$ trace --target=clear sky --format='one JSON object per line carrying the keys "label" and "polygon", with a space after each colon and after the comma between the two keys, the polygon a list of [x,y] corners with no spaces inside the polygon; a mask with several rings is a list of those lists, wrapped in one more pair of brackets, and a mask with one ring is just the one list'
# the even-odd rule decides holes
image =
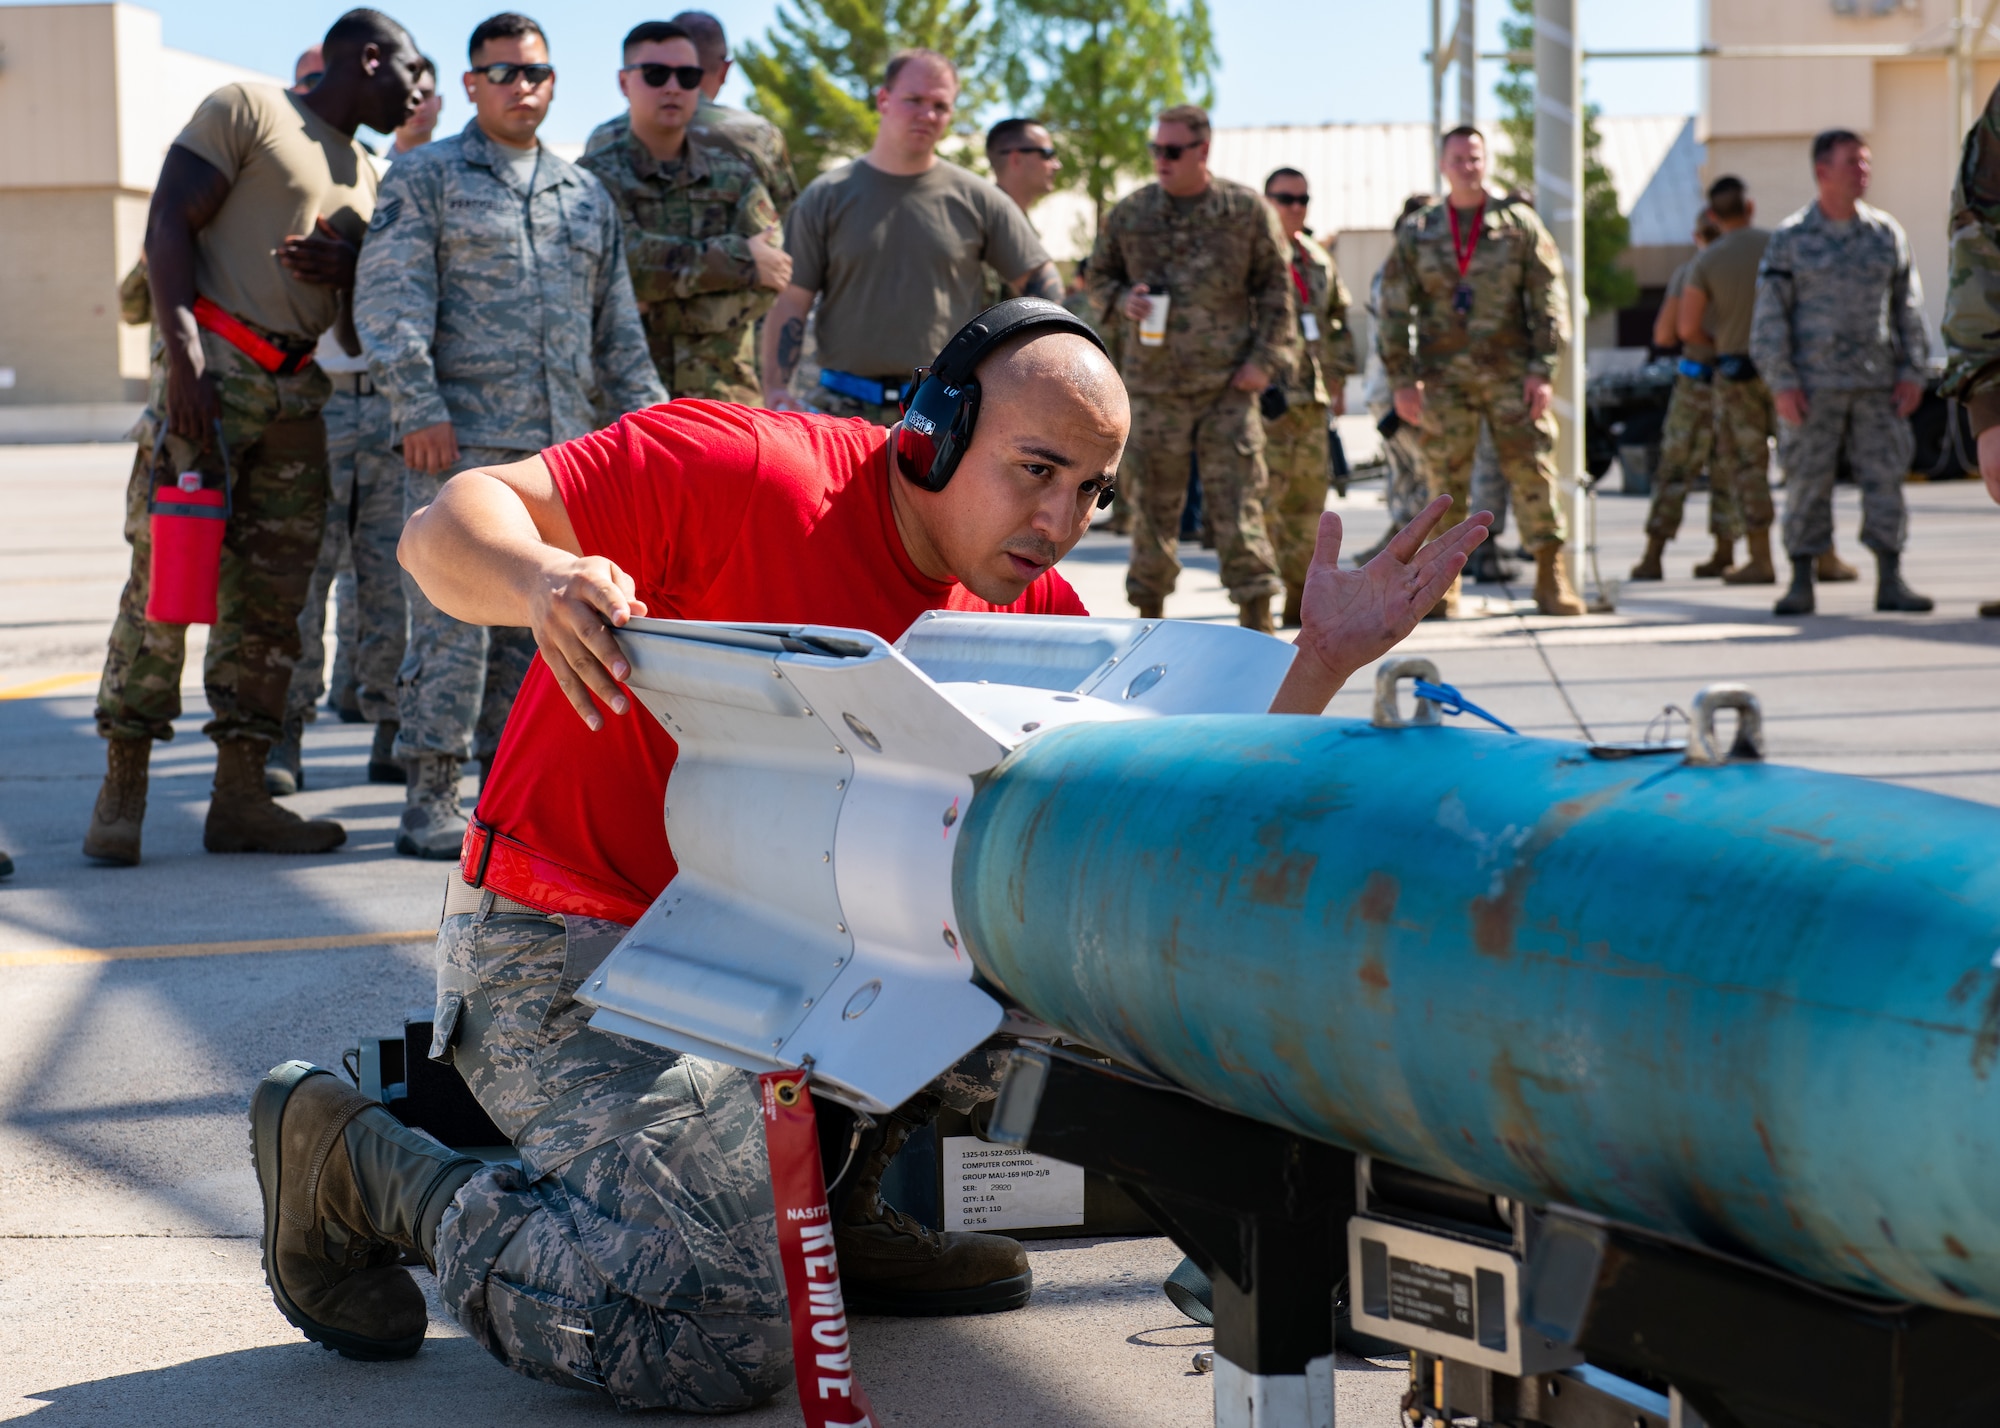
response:
{"label": "clear sky", "polygon": [[[1428,6],[1419,0],[1212,0],[1222,61],[1214,119],[1226,125],[1427,119],[1428,91],[1422,54],[1428,45]],[[672,14],[688,0],[672,0],[655,10],[594,0],[514,0],[546,26],[559,75],[557,96],[544,135],[555,141],[577,142],[621,104],[614,81],[618,40],[633,22]],[[163,16],[167,44],[269,72],[288,74],[295,55],[348,6],[338,0],[149,0]],[[1580,0],[1585,44],[1609,48],[1691,47],[1698,41],[1700,0]],[[1691,113],[1697,104],[1696,64],[1691,61],[1602,61],[1586,67],[1586,92],[1609,113]],[[457,77],[464,69],[464,41],[473,26],[507,0],[380,0],[441,63],[448,103],[440,132],[456,132],[470,115]],[[736,40],[761,34],[772,22],[778,0],[708,0]],[[1503,0],[1480,0],[1481,50],[1496,50]],[[1481,115],[1493,113],[1490,86],[1498,65],[1482,65]],[[724,97],[741,103],[741,81],[733,77]],[[1455,119],[1455,84],[1447,95],[1448,116]]]}

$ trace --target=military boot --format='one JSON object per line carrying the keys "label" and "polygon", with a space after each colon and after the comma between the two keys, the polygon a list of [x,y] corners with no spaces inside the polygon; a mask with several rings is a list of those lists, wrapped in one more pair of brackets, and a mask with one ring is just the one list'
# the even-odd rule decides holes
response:
{"label": "military boot", "polygon": [[458,1191],[483,1165],[398,1122],[382,1107],[322,1068],[291,1060],[272,1069],[254,1091],[250,1109],[252,1155],[263,1201],[262,1265],[277,1308],[307,1338],[357,1360],[390,1360],[414,1356],[423,1342],[428,1318],[424,1295],[402,1263],[420,1260],[434,1270],[437,1225]]}
{"label": "military boot", "polygon": [[418,755],[411,765],[406,805],[396,841],[396,851],[405,855],[426,859],[455,861],[459,858],[468,822],[461,808],[459,790],[461,761],[454,755],[425,752]]}
{"label": "military boot", "polygon": [[1428,612],[1421,618],[1425,620],[1454,619],[1460,618],[1463,574],[1455,577],[1444,593]]}
{"label": "military boot", "polygon": [[[1713,578],[1726,576],[1734,566],[1734,539],[1717,534],[1714,538],[1716,547],[1709,560],[1694,567],[1691,573],[1698,578]],[[1768,555],[1768,533],[1766,533],[1766,549]]]}
{"label": "military boot", "polygon": [[1659,581],[1664,579],[1662,560],[1668,539],[1660,535],[1649,535],[1645,552],[1640,561],[1631,568],[1629,578],[1634,581]]}
{"label": "military boot", "polygon": [[1837,549],[1831,547],[1815,559],[1815,577],[1821,583],[1838,583],[1858,580],[1860,571],[1845,562],[1838,556]]}
{"label": "military boot", "polygon": [[1537,571],[1534,595],[1538,611],[1543,615],[1562,616],[1581,616],[1585,610],[1584,604],[1570,587],[1561,557],[1563,547],[1557,542],[1551,541],[1539,547],[1535,554]]}
{"label": "military boot", "polygon": [[1292,629],[1301,627],[1302,619],[1302,588],[1288,587],[1285,596],[1281,623],[1283,628]]}
{"label": "military boot", "polygon": [[287,797],[304,790],[302,767],[302,738],[305,719],[301,713],[287,716],[282,737],[271,746],[265,762],[264,781],[266,790],[274,797]]}
{"label": "military boot", "polygon": [[1271,596],[1263,595],[1244,600],[1239,606],[1239,626],[1269,634],[1275,634],[1275,627],[1271,615]]}
{"label": "military boot", "polygon": [[1730,585],[1767,585],[1776,583],[1776,572],[1771,548],[1770,529],[1746,532],[1746,558],[1744,563],[1722,575],[1723,583]]}
{"label": "military boot", "polygon": [[1900,576],[1900,555],[1895,553],[1877,553],[1878,586],[1875,602],[1875,610],[1885,612],[1928,613],[1934,609],[1934,601],[1911,590]]}
{"label": "military boot", "polygon": [[1032,1291],[1032,1273],[1024,1251],[1015,1240],[991,1234],[934,1231],[889,1206],[881,1197],[881,1178],[913,1130],[929,1122],[935,1112],[909,1107],[881,1119],[862,1134],[852,1162],[831,1196],[836,1250],[846,1304],[855,1312],[922,1317],[998,1312],[1025,1307]]}
{"label": "military boot", "polygon": [[409,770],[404,763],[394,757],[393,748],[400,726],[398,720],[384,720],[376,723],[367,764],[367,781],[374,784],[407,785]]}
{"label": "military boot", "polygon": [[85,856],[110,864],[134,866],[141,861],[141,831],[146,804],[151,738],[113,739],[107,740],[107,773],[94,806],[91,824],[82,845]]}
{"label": "military boot", "polygon": [[1792,559],[1793,574],[1790,589],[1774,604],[1774,613],[1781,615],[1802,615],[1814,613],[1816,608],[1814,588],[1814,558],[1807,557]]}
{"label": "military boot", "polygon": [[229,739],[218,744],[216,773],[202,841],[209,852],[263,852],[289,854],[312,854],[329,852],[346,841],[345,829],[335,821],[305,819],[273,801],[263,782],[268,745],[256,739]]}
{"label": "military boot", "polygon": [[1463,573],[1476,583],[1506,584],[1517,578],[1518,572],[1497,545],[1491,540],[1481,542],[1473,551]]}
{"label": "military boot", "polygon": [[1136,618],[1151,620],[1163,619],[1163,599],[1141,597],[1132,601],[1136,611]]}

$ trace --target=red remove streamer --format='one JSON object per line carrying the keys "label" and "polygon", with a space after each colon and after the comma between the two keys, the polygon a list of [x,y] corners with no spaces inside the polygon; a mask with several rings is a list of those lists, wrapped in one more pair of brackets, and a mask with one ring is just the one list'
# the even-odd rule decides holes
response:
{"label": "red remove streamer", "polygon": [[879,1428],[871,1403],[853,1374],[850,1339],[834,1247],[834,1236],[821,1166],[814,1107],[803,1071],[763,1073],[759,1078],[776,1213],[777,1231],[791,1318],[797,1389],[807,1428]]}

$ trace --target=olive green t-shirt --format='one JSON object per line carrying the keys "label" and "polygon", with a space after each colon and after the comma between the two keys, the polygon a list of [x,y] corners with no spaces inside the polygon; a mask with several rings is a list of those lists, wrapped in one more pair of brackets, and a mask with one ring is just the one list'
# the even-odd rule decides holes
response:
{"label": "olive green t-shirt", "polygon": [[218,169],[233,185],[213,220],[197,233],[195,290],[232,314],[271,331],[311,341],[332,326],[339,310],[336,289],[294,280],[274,254],[286,237],[313,234],[318,216],[358,246],[374,210],[378,175],[359,144],[332,127],[292,94],[272,86],[237,83],[213,92],[173,142]]}
{"label": "olive green t-shirt", "polygon": [[820,295],[816,330],[822,367],[872,379],[906,378],[914,368],[928,364],[959,329],[984,309],[982,271],[988,264],[1009,283],[1050,260],[1034,230],[1018,206],[991,182],[942,159],[922,175],[896,177],[857,160],[815,179],[800,196],[786,223],[785,248],[794,261],[791,283]]}
{"label": "olive green t-shirt", "polygon": [[1713,242],[1694,259],[1687,279],[1688,288],[1701,290],[1708,302],[1703,324],[1714,337],[1717,353],[1726,356],[1747,355],[1755,302],[1757,272],[1770,237],[1769,231],[1747,226],[1730,232]]}
{"label": "olive green t-shirt", "polygon": [[[1690,259],[1674,270],[1665,291],[1666,301],[1676,301],[1683,293],[1694,261]],[[1693,342],[1682,342],[1682,356],[1687,359],[1712,365],[1717,355],[1712,345]]]}

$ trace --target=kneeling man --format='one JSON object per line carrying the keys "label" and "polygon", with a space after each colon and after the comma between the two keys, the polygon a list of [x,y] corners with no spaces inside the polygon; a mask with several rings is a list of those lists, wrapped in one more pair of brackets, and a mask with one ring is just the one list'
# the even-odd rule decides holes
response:
{"label": "kneeling man", "polygon": [[[676,873],[661,813],[677,746],[619,685],[630,672],[611,631],[634,616],[860,627],[892,640],[927,609],[1085,614],[1055,565],[1080,539],[1117,470],[1129,423],[1125,392],[1094,334],[1054,303],[1019,298],[983,313],[939,359],[972,371],[977,401],[957,461],[913,430],[696,400],[658,406],[518,464],[458,474],[407,526],[400,556],[429,599],[462,621],[532,628],[541,654],[522,689],[444,909],[433,1056],[451,1060],[520,1153],[520,1169],[458,1157],[314,1066],[287,1062],[258,1087],[251,1132],[264,1199],[266,1273],[281,1311],[309,1337],[361,1359],[408,1356],[425,1335],[425,1300],[402,1264],[431,1265],[445,1306],[493,1355],[528,1377],[604,1390],[622,1407],[714,1411],[752,1406],[785,1386],[791,1371],[786,1307],[754,1075],[591,1028],[574,992]],[[949,1103],[965,1109],[993,1092],[992,1055],[979,1050],[866,1135],[832,1207],[849,1306],[878,1313],[968,1313],[1020,1307],[1031,1286],[1025,1254],[1005,1237],[930,1231],[881,1202],[880,1174],[912,1128]],[[1340,519],[1326,515],[1305,593],[1300,649],[1273,711],[1317,715],[1349,674],[1388,651],[1444,593],[1491,521],[1483,514],[1420,550],[1447,505],[1441,497],[1362,571],[1339,569]]]}

